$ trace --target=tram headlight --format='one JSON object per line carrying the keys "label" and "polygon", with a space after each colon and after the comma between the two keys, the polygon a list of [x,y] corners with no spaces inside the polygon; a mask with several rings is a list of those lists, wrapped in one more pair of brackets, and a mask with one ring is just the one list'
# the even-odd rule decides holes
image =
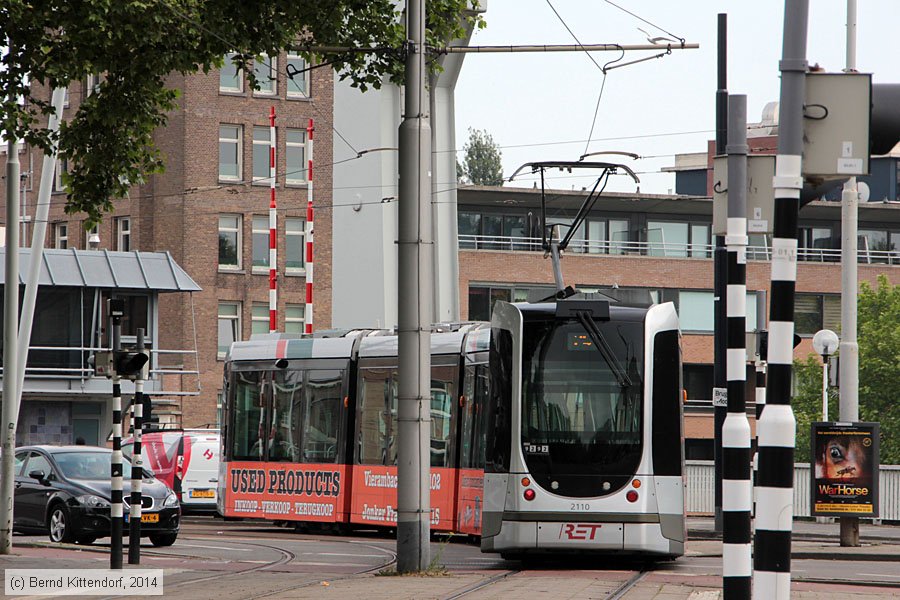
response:
{"label": "tram headlight", "polygon": [[529,488],[525,490],[523,495],[524,495],[525,500],[530,501],[534,500],[536,494],[535,494],[534,490]]}
{"label": "tram headlight", "polygon": [[636,490],[629,490],[626,494],[626,498],[629,502],[633,503],[637,501],[639,496]]}

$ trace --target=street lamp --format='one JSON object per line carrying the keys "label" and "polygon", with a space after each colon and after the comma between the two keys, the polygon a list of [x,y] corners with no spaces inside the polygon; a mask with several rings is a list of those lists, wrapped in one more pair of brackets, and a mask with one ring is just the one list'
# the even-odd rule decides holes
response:
{"label": "street lamp", "polygon": [[839,348],[839,339],[837,334],[830,330],[825,329],[817,332],[814,336],[812,341],[814,350],[823,357],[823,373],[822,396],[823,400],[822,413],[822,421],[828,421],[828,359]]}

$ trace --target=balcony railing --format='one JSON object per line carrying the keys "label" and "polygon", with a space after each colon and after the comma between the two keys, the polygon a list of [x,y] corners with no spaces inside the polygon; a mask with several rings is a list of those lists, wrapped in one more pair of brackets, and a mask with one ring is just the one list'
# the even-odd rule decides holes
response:
{"label": "balcony railing", "polygon": [[[669,242],[604,241],[582,240],[572,240],[567,250],[569,254],[604,255],[648,256],[667,258],[708,259],[713,257],[714,246],[709,244],[689,244]],[[489,250],[526,251],[541,252],[541,238],[501,236],[492,236],[460,234],[459,239],[460,250]],[[806,262],[839,263],[841,259],[841,249],[798,248],[798,260]],[[900,265],[900,251],[890,251],[859,249],[858,254],[858,262],[864,264],[877,264]],[[747,246],[747,256],[748,260],[771,260],[771,248],[766,246]]]}

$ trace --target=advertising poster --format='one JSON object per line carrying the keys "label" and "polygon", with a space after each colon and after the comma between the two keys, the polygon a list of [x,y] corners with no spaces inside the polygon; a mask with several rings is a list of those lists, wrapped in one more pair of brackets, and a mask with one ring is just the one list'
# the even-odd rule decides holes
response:
{"label": "advertising poster", "polygon": [[843,516],[878,517],[879,423],[830,423],[820,422],[812,424],[811,440],[813,463],[811,470],[812,482],[811,515],[816,516]]}
{"label": "advertising poster", "polygon": [[228,462],[224,504],[225,516],[325,522],[346,522],[347,516],[346,465],[319,465],[284,463]]}
{"label": "advertising poster", "polygon": [[[397,466],[355,465],[353,469],[353,489],[351,505],[351,522],[373,525],[388,526],[395,526],[397,522],[397,487],[398,483]],[[453,531],[453,509],[455,502],[455,469],[432,467],[431,472],[431,529]]]}

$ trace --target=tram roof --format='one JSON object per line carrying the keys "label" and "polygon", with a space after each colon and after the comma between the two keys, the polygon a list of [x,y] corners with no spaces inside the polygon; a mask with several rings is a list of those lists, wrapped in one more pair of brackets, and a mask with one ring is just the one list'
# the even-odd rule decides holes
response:
{"label": "tram roof", "polygon": [[[398,355],[398,335],[372,336],[364,338],[361,342],[359,353],[359,357],[390,357]],[[455,354],[459,353],[466,335],[466,331],[451,331],[453,332],[431,333],[431,354]]]}
{"label": "tram roof", "polygon": [[[630,306],[617,303],[610,303],[609,308],[611,319],[626,321],[644,321],[646,315],[650,307],[646,306]],[[557,302],[531,303],[524,302],[514,304],[522,313],[545,313],[552,317],[556,314]]]}
{"label": "tram roof", "polygon": [[231,346],[227,360],[234,361],[293,359],[324,358],[350,358],[355,338],[351,337],[327,338],[297,338],[280,335],[258,336],[248,341],[235,342]]}

